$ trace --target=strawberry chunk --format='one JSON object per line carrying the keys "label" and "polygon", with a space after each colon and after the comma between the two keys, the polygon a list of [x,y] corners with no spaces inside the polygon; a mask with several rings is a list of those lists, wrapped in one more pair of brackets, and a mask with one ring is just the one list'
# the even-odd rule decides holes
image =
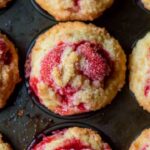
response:
{"label": "strawberry chunk", "polygon": [[150,80],[147,80],[147,83],[145,87],[144,88],[144,93],[146,97],[149,95],[150,91]]}
{"label": "strawberry chunk", "polygon": [[74,5],[77,6],[79,6],[80,0],[72,0],[74,1]]}
{"label": "strawberry chunk", "polygon": [[148,150],[149,149],[149,145],[145,145],[141,150]]}
{"label": "strawberry chunk", "polygon": [[89,42],[85,42],[81,44],[77,47],[77,52],[85,58],[85,62],[84,65],[80,66],[80,69],[84,75],[85,75],[92,80],[99,80],[100,82],[105,80],[104,79],[108,76],[109,76],[110,72],[111,72],[111,68],[109,64],[110,61],[109,58],[105,57],[108,55],[105,56],[101,54],[105,54],[103,49],[99,45],[95,45]]}
{"label": "strawberry chunk", "polygon": [[54,67],[58,65],[59,65],[62,53],[63,53],[65,45],[62,43],[60,44],[55,48],[48,53],[48,55],[46,55],[41,64],[41,78],[42,80],[50,85],[54,82],[52,80],[51,77],[51,72]]}
{"label": "strawberry chunk", "polygon": [[0,54],[3,52],[7,50],[7,46],[4,40],[0,38]]}
{"label": "strawberry chunk", "polygon": [[0,39],[0,62],[6,65],[9,65],[11,63],[12,55],[10,51],[9,51],[7,46],[4,40],[2,39]]}
{"label": "strawberry chunk", "polygon": [[38,91],[37,86],[38,82],[39,82],[37,78],[33,77],[31,79],[30,77],[29,85],[30,83],[30,87],[36,95],[38,95]]}

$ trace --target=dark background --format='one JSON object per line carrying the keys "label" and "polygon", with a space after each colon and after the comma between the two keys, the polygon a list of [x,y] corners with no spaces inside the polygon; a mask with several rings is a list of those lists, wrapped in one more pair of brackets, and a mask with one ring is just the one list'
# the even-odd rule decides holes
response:
{"label": "dark background", "polygon": [[[127,150],[131,143],[140,132],[145,128],[150,127],[150,114],[144,111],[138,105],[133,95],[130,91],[128,85],[128,71],[127,74],[127,78],[125,86],[112,103],[112,104],[88,117],[78,119],[64,120],[66,119],[57,118],[46,113],[42,110],[37,107],[32,101],[26,89],[24,81],[24,67],[25,57],[29,46],[31,42],[40,32],[58,22],[48,19],[39,13],[32,5],[30,0],[16,0],[9,8],[3,11],[0,11],[0,29],[7,34],[15,43],[18,50],[20,61],[20,66],[22,79],[22,83],[17,87],[15,92],[10,99],[11,101],[9,105],[4,109],[0,111],[0,130],[8,139],[12,144],[16,150],[24,150],[31,141],[35,135],[45,128],[52,125],[56,123],[67,121],[72,122],[77,121],[85,123],[85,122],[96,127],[105,133],[111,139],[117,150]],[[100,18],[93,22],[98,26],[105,27],[113,36],[119,40],[126,53],[128,57],[132,50],[132,48],[135,42],[150,30],[150,14],[141,8],[132,0],[116,0],[114,6],[109,10]]]}

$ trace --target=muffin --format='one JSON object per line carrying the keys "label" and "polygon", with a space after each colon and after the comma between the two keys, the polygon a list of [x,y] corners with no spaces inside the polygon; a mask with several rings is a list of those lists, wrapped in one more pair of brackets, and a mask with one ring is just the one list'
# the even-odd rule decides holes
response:
{"label": "muffin", "polygon": [[34,46],[31,51],[30,58],[27,62],[31,61],[29,66],[29,62],[26,68],[29,79],[29,84],[30,88],[39,99],[39,102],[51,111],[63,116],[68,115],[72,115],[87,112],[94,111],[103,108],[105,105],[110,104],[113,99],[116,95],[119,90],[123,87],[125,79],[126,61],[125,55],[122,49],[117,40],[110,36],[105,29],[97,27],[91,24],[88,25],[84,23],[76,22],[68,22],[66,23],[60,23],[56,25],[38,37],[36,41]]}
{"label": "muffin", "polygon": [[11,146],[9,144],[4,142],[2,138],[2,135],[0,133],[0,150],[12,150]]}
{"label": "muffin", "polygon": [[150,0],[141,0],[144,6],[147,10],[150,10]]}
{"label": "muffin", "polygon": [[19,79],[18,62],[18,58],[16,50],[13,44],[6,36],[6,35],[0,33],[0,108],[3,108],[6,104],[9,97],[12,93],[14,89],[16,84],[19,82],[20,78]]}
{"label": "muffin", "polygon": [[35,0],[38,5],[50,14],[56,18],[56,20],[61,21],[78,20],[86,21],[91,20],[93,20],[101,15],[102,15],[103,12],[113,4],[113,0],[54,0]]}
{"label": "muffin", "polygon": [[73,127],[59,131],[54,132],[51,136],[44,137],[41,142],[40,142],[31,149],[32,150],[50,150],[48,149],[55,150],[92,150],[111,150],[110,146],[106,143],[103,142],[101,137],[96,132],[91,130],[91,129],[75,127]]}
{"label": "muffin", "polygon": [[141,134],[132,144],[129,150],[149,150],[150,148],[150,129],[145,129]]}
{"label": "muffin", "polygon": [[150,60],[149,62],[150,56],[150,31],[144,38],[139,40],[134,48],[132,53],[130,57],[130,61],[129,65],[130,71],[130,88],[133,93],[134,93],[137,100],[140,106],[141,106],[146,110],[149,112],[150,112],[150,66]]}
{"label": "muffin", "polygon": [[0,9],[1,9],[7,6],[8,4],[11,0],[0,0]]}

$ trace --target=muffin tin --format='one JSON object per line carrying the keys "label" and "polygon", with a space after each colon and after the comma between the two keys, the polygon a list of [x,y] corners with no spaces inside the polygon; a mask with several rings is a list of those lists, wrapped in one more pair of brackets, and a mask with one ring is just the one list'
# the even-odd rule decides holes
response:
{"label": "muffin tin", "polygon": [[[40,108],[32,101],[32,97],[29,95],[25,85],[24,68],[25,60],[27,56],[28,50],[30,46],[32,41],[44,30],[48,28],[57,23],[54,19],[50,19],[40,14],[35,8],[32,4],[31,0],[16,0],[13,5],[3,11],[3,13],[0,13],[0,29],[10,36],[16,44],[18,50],[20,61],[22,79],[22,83],[17,87],[15,92],[11,98],[11,102],[5,109],[1,110],[0,115],[0,130],[10,141],[14,147],[15,150],[21,150],[26,149],[31,142],[33,138],[46,128],[50,131],[54,129],[52,126],[58,123],[61,123],[58,128],[62,128],[67,127],[67,124],[63,122],[67,120],[67,121],[71,123],[71,127],[77,125],[76,122],[85,123],[95,127],[103,133],[108,136],[114,146],[114,150],[127,150],[132,142],[141,131],[146,128],[150,127],[150,114],[143,110],[137,103],[133,94],[130,92],[128,84],[128,70],[127,75],[126,84],[122,90],[115,99],[112,104],[101,110],[91,114],[87,116],[78,116],[74,118],[66,118],[58,117],[50,113],[45,112]],[[115,38],[119,40],[124,49],[127,56],[128,57],[132,50],[132,46],[139,38],[145,34],[150,30],[150,14],[139,6],[135,0],[115,0],[113,7],[106,11],[103,16],[97,19],[93,22],[96,26],[105,27]]]}
{"label": "muffin tin", "polygon": [[34,1],[36,0],[31,0],[32,5],[34,6],[36,10],[44,16],[53,21],[55,20],[53,16],[49,15],[45,10],[41,9],[39,5]]}
{"label": "muffin tin", "polygon": [[[58,118],[63,119],[69,120],[76,119],[86,118],[92,115],[93,113],[94,115],[94,112],[84,113],[82,114],[77,115],[65,116],[61,116],[49,110],[43,105],[39,102],[39,99],[30,88],[29,83],[29,77],[26,77],[25,75],[25,82],[28,93],[36,105],[41,109],[50,115],[51,115]],[[36,39],[39,37],[36,37],[31,43],[29,47],[27,52],[25,66],[26,66],[26,64],[30,58],[30,53],[36,41]],[[39,34],[39,35],[44,33],[44,31],[45,33],[47,29],[46,29],[40,33]],[[26,67],[25,68],[25,74],[26,72]],[[49,27],[48,28],[48,29],[52,27],[53,26]],[[99,111],[96,111],[95,113],[97,112]]]}

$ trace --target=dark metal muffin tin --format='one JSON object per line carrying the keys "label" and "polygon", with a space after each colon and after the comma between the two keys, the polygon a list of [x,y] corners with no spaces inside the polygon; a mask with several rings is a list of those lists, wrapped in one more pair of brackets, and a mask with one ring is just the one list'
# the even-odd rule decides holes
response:
{"label": "dark metal muffin tin", "polygon": [[[25,85],[24,68],[25,61],[28,49],[31,45],[31,41],[37,37],[42,31],[53,25],[57,23],[53,18],[53,20],[43,16],[36,10],[32,4],[31,0],[16,0],[12,6],[0,13],[0,29],[11,37],[15,43],[18,50],[20,61],[20,70],[22,78],[22,82],[18,85],[14,93],[10,98],[10,102],[6,108],[0,111],[0,130],[10,141],[16,150],[22,150],[26,149],[31,142],[33,138],[46,128],[51,130],[53,125],[66,121],[66,120],[72,123],[71,127],[72,126],[77,124],[73,123],[77,121],[79,122],[88,124],[95,127],[110,138],[114,146],[114,150],[128,150],[131,143],[140,132],[144,129],[150,127],[150,114],[143,110],[137,103],[134,96],[129,89],[128,76],[129,72],[127,71],[126,83],[124,87],[121,92],[117,95],[112,104],[101,110],[97,112],[87,116],[74,118],[69,118],[59,117],[50,114],[44,111],[36,105],[32,100],[31,96],[29,95]],[[132,45],[147,32],[150,31],[150,14],[139,6],[134,0],[115,0],[113,7],[106,12],[103,16],[95,20],[93,23],[101,27],[105,27],[115,38],[119,40],[128,58],[128,57],[132,50]],[[59,126],[62,128],[67,125],[64,124]]]}
{"label": "dark metal muffin tin", "polygon": [[41,9],[41,7],[34,1],[36,0],[31,0],[32,5],[36,8],[38,12],[39,12],[44,16],[53,21],[55,20],[54,17],[47,13],[45,10]]}

